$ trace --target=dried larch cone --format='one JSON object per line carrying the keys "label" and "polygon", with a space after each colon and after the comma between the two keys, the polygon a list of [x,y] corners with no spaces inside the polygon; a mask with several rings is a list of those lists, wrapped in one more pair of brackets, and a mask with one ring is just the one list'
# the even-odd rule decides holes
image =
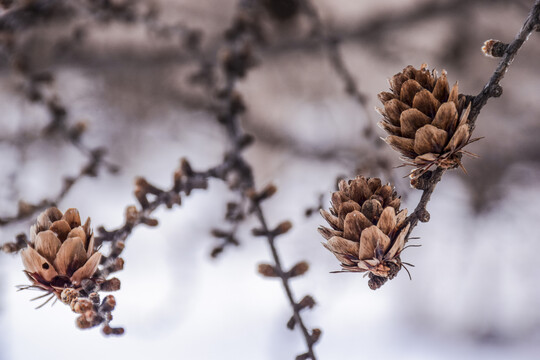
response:
{"label": "dried larch cone", "polygon": [[385,140],[390,146],[400,153],[406,165],[411,165],[416,168],[410,174],[412,179],[417,178],[434,166],[445,169],[454,168],[461,165],[461,154],[475,155],[462,149],[468,144],[479,139],[471,139],[469,116],[471,105],[466,96],[458,93],[458,82],[450,89],[445,69],[439,78],[435,70],[429,71],[424,63],[419,70],[409,65],[389,80],[391,92],[381,92],[378,96],[384,107],[378,110],[384,119],[378,124],[390,135]]}
{"label": "dried larch cone", "polygon": [[332,195],[330,211],[321,210],[321,214],[331,228],[320,226],[318,230],[328,242],[322,244],[334,254],[341,263],[342,271],[351,272],[369,272],[370,279],[369,284],[370,288],[375,289],[381,286],[386,281],[395,277],[402,266],[400,255],[403,250],[409,226],[405,224],[407,209],[400,210],[400,199],[391,185],[382,185],[381,180],[377,178],[366,178],[359,176],[352,180],[341,180],[336,191]]}
{"label": "dried larch cone", "polygon": [[95,281],[93,277],[97,270],[101,259],[101,253],[94,251],[94,236],[90,224],[90,217],[82,226],[79,212],[75,209],[68,209],[64,214],[56,208],[52,207],[44,211],[38,216],[36,224],[31,227],[30,232],[31,241],[28,247],[21,251],[21,255],[27,276],[32,281],[33,286],[54,294],[60,299],[63,290],[67,288],[80,289],[83,280],[88,279]]}

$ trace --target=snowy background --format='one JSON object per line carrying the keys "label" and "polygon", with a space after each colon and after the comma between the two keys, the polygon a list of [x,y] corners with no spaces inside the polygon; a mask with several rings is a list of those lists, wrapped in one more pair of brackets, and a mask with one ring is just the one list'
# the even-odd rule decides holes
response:
{"label": "snowy background", "polygon": [[[480,115],[475,135],[486,137],[470,147],[481,158],[464,160],[468,175],[454,171],[445,175],[428,206],[432,221],[418,226],[413,233],[421,247],[407,249],[401,258],[413,264],[411,282],[404,272],[375,292],[367,288],[367,280],[356,274],[329,274],[340,267],[334,257],[320,245],[322,239],[315,229],[324,221],[317,215],[307,218],[303,212],[317,203],[318,194],[325,193],[325,207],[338,175],[354,176],[355,159],[371,154],[361,135],[368,121],[376,121],[377,93],[387,88],[386,79],[409,64],[447,69],[450,82],[459,81],[461,92],[477,94],[496,66],[497,60],[484,57],[478,49],[486,38],[512,39],[524,20],[533,1],[507,2],[476,1],[469,7],[396,27],[373,40],[350,35],[358,24],[370,19],[421,7],[426,1],[315,1],[330,29],[344,35],[343,54],[363,92],[370,98],[367,110],[348,97],[320,49],[304,48],[261,52],[260,63],[239,86],[248,106],[243,126],[258,139],[247,152],[259,186],[274,182],[280,191],[263,205],[271,225],[290,218],[295,227],[277,242],[286,268],[303,259],[311,263],[310,271],[291,282],[297,299],[311,293],[318,306],[302,313],[309,327],[321,327],[323,334],[315,349],[319,359],[540,359],[540,268],[536,257],[540,250],[540,236],[538,231],[540,192],[540,69],[540,38],[533,34],[503,80],[504,96],[491,100]],[[19,256],[0,254],[0,360],[116,357],[140,359],[292,359],[306,348],[299,331],[290,331],[284,326],[291,314],[279,281],[263,278],[255,271],[258,263],[271,261],[266,243],[249,235],[254,222],[248,220],[240,230],[241,247],[227,249],[215,260],[208,255],[217,242],[208,232],[212,227],[226,227],[223,217],[226,201],[235,200],[223,183],[211,180],[208,191],[197,191],[172,210],[159,209],[155,214],[161,223],[157,228],[138,227],[126,243],[124,270],[116,274],[122,281],[112,324],[126,327],[125,336],[104,338],[98,329],[79,331],[74,326],[75,315],[60,303],[34,311],[33,292],[16,292],[15,286],[27,283]],[[149,37],[139,25],[111,24],[91,31],[84,45],[59,58],[48,46],[62,29],[36,34],[34,44],[43,66],[55,71],[57,92],[68,106],[72,120],[86,120],[89,126],[85,139],[90,146],[107,146],[110,160],[121,165],[121,173],[82,179],[59,205],[61,210],[76,206],[84,217],[91,216],[93,224],[113,228],[121,225],[125,206],[134,203],[132,179],[140,174],[156,185],[169,186],[180,157],[187,157],[195,168],[202,169],[220,162],[227,139],[204,104],[202,95],[185,82],[193,67],[175,64],[169,43]],[[33,202],[59,192],[62,176],[76,174],[85,160],[72,146],[43,139],[21,148],[0,140],[0,215],[12,215],[20,198]],[[49,121],[43,107],[28,102],[16,89],[17,80],[4,62],[0,72],[0,127],[3,140],[24,131],[37,132]],[[234,10],[234,1],[191,1],[161,1],[167,18],[177,18],[203,29],[210,44],[229,23]],[[420,194],[407,189],[406,169],[395,169],[398,188],[408,193],[403,206],[414,209]],[[0,228],[0,243],[11,241],[18,232],[27,232],[30,222],[21,222]],[[294,23],[274,31],[274,37],[296,36]],[[322,159],[316,153],[335,148],[337,155]],[[288,140],[277,144],[270,133]]]}

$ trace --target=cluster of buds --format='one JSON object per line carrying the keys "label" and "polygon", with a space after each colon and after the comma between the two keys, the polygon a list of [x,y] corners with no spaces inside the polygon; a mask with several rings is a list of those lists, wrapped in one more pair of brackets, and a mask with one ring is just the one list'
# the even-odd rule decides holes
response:
{"label": "cluster of buds", "polygon": [[105,296],[101,302],[100,297],[98,293],[94,292],[90,293],[87,297],[81,297],[80,292],[74,289],[68,288],[63,290],[61,297],[62,302],[70,306],[71,310],[75,313],[80,314],[76,321],[77,327],[81,329],[88,329],[104,323],[102,330],[105,335],[121,335],[124,333],[124,329],[120,327],[112,328],[109,324],[112,319],[112,312],[116,305],[116,301],[113,295]]}

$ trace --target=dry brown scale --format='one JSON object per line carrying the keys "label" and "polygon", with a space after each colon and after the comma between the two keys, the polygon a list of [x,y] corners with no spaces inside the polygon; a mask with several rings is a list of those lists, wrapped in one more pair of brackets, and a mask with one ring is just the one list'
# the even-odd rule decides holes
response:
{"label": "dry brown scale", "polygon": [[461,154],[475,155],[462,149],[468,144],[479,139],[471,139],[469,116],[471,105],[466,96],[458,93],[458,82],[450,89],[445,70],[439,78],[435,70],[429,71],[424,63],[419,70],[409,65],[389,80],[391,92],[381,92],[378,96],[385,108],[377,109],[384,119],[378,124],[390,135],[384,140],[401,154],[405,165],[411,165],[416,168],[409,174],[412,180],[416,179],[429,170],[439,167],[445,169],[460,167],[464,169],[461,163]]}
{"label": "dry brown scale", "polygon": [[328,241],[322,244],[334,254],[341,263],[343,271],[350,272],[368,272],[370,279],[368,285],[373,289],[377,289],[389,279],[394,278],[402,266],[400,255],[404,247],[409,225],[404,223],[407,215],[407,209],[400,210],[400,199],[392,186],[382,184],[380,179],[359,176],[355,179],[347,181],[343,180],[339,183],[339,190],[332,194],[330,211],[321,210],[321,214],[331,227],[319,226],[319,232]]}

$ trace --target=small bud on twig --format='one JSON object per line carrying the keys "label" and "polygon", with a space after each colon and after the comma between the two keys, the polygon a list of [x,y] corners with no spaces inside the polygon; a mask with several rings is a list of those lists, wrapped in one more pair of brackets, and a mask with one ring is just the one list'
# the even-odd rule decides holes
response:
{"label": "small bud on twig", "polygon": [[120,327],[116,328],[113,328],[108,325],[106,325],[102,328],[102,332],[106,335],[123,335],[125,331],[124,328]]}
{"label": "small bud on twig", "polygon": [[60,298],[63,303],[68,304],[69,304],[79,296],[79,292],[76,290],[72,288],[67,288],[62,291],[61,296]]}
{"label": "small bud on twig", "polygon": [[89,321],[87,321],[84,315],[80,315],[76,320],[76,326],[81,329],[87,329],[93,326],[92,325]]}
{"label": "small bud on twig", "polygon": [[157,219],[144,217],[144,218],[141,219],[141,222],[149,226],[154,227],[158,225],[159,223]]}
{"label": "small bud on twig", "polygon": [[132,226],[136,225],[138,218],[138,212],[136,207],[132,205],[127,207],[125,212],[126,224],[130,225],[128,226]]}
{"label": "small bud on twig", "polygon": [[296,320],[294,316],[292,316],[287,323],[287,325],[286,325],[288,329],[293,330],[296,324]]}
{"label": "small bud on twig", "polygon": [[99,304],[100,298],[98,293],[96,292],[92,292],[94,293],[89,294],[89,296],[88,298],[95,304]]}
{"label": "small bud on twig", "polygon": [[102,311],[105,312],[109,312],[113,311],[116,305],[116,301],[114,297],[115,296],[109,295],[103,299],[102,303],[99,308],[101,312]]}
{"label": "small bud on twig", "polygon": [[310,309],[314,307],[316,303],[312,296],[308,295],[306,295],[297,305],[299,311],[305,309],[305,308],[309,308]]}
{"label": "small bud on twig", "polygon": [[115,277],[113,278],[112,278],[103,282],[100,286],[100,288],[101,290],[110,292],[113,291],[117,291],[120,289],[121,285],[121,283],[119,279]]}
{"label": "small bud on twig", "polygon": [[225,238],[229,236],[230,236],[230,232],[225,231],[220,229],[212,229],[211,232],[212,236],[216,237],[217,238]]}
{"label": "small bud on twig", "polygon": [[143,209],[147,209],[149,206],[149,202],[146,196],[147,193],[145,185],[147,184],[146,180],[140,177],[137,177],[135,181],[135,187],[134,194]]}
{"label": "small bud on twig", "polygon": [[114,258],[119,256],[123,251],[125,247],[125,242],[123,241],[116,241],[113,245],[113,249],[112,247],[110,256]]}
{"label": "small bud on twig", "polygon": [[309,268],[309,264],[307,262],[303,261],[302,261],[298,263],[287,273],[287,276],[291,278],[294,277],[302,275],[307,272]]}
{"label": "small bud on twig", "polygon": [[420,213],[419,211],[418,214],[418,218],[420,222],[424,222],[424,223],[429,221],[430,220],[430,216],[429,212],[425,209],[421,209]]}
{"label": "small bud on twig", "polygon": [[316,328],[312,330],[311,338],[312,344],[316,343],[319,339],[322,333],[322,331],[318,328]]}
{"label": "small bud on twig", "polygon": [[111,273],[123,270],[124,266],[124,261],[122,258],[118,257],[117,257],[114,262],[113,264],[108,267],[109,272]]}
{"label": "small bud on twig", "polygon": [[220,254],[222,253],[224,249],[223,246],[216,246],[216,247],[212,249],[210,256],[213,258],[215,258]]}
{"label": "small bud on twig", "polygon": [[275,235],[280,235],[285,233],[289,231],[292,227],[292,223],[289,221],[285,221],[281,223],[271,232]]}
{"label": "small bud on twig", "polygon": [[70,302],[70,306],[73,312],[81,314],[83,314],[93,309],[93,304],[89,299],[85,298],[77,298]]}
{"label": "small bud on twig", "polygon": [[481,49],[484,54],[485,55],[489,57],[502,57],[505,53],[509,45],[498,40],[492,39],[489,40],[485,41]]}
{"label": "small bud on twig", "polygon": [[273,266],[272,265],[263,263],[258,265],[258,272],[262,275],[268,277],[279,277],[279,275],[276,268]]}

